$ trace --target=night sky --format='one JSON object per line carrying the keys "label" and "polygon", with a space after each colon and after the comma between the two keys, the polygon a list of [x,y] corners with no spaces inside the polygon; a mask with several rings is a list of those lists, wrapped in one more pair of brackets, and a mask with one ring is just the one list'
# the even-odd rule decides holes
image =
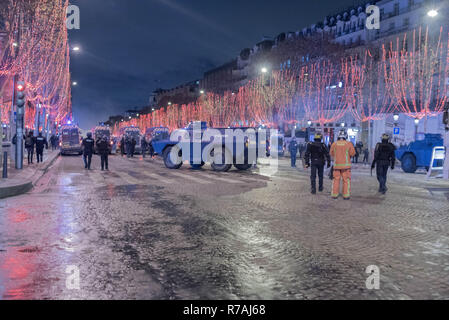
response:
{"label": "night sky", "polygon": [[169,88],[193,80],[200,79],[205,71],[235,58],[243,48],[251,47],[265,36],[273,37],[282,32],[299,30],[306,26],[323,20],[324,16],[346,8],[358,2],[353,0],[151,0],[74,0],[70,3],[80,6],[81,15],[81,29],[69,31],[71,46],[79,45],[82,52],[72,53],[71,64],[72,80],[78,82],[78,86],[73,88],[73,112],[75,119],[83,129],[90,129],[101,121],[105,121],[111,115],[120,114],[129,109],[139,108],[147,105],[151,92],[158,87]]}

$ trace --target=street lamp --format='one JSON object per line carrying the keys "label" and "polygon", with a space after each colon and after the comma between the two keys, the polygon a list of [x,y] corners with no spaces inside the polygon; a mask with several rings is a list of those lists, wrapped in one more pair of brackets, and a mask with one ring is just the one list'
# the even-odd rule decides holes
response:
{"label": "street lamp", "polygon": [[172,104],[172,102],[168,102],[168,105],[171,106]]}
{"label": "street lamp", "polygon": [[16,42],[15,41],[12,45],[15,47],[18,47],[18,43]]}
{"label": "street lamp", "polygon": [[393,117],[395,123],[396,125],[399,119],[399,115],[398,114],[394,114]]}
{"label": "street lamp", "polygon": [[312,121],[310,120],[308,121],[307,122],[308,126],[310,127],[312,125]]}
{"label": "street lamp", "polygon": [[345,122],[341,123],[341,127],[345,128],[343,127],[345,127],[345,123],[343,123]]}
{"label": "street lamp", "polygon": [[438,11],[434,9],[432,9],[428,11],[427,14],[428,16],[433,18],[437,16],[438,15]]}
{"label": "street lamp", "polygon": [[265,67],[262,67],[261,70],[262,73],[267,73],[268,71],[269,70]]}
{"label": "street lamp", "polygon": [[417,118],[414,120],[415,126],[415,140],[417,140],[418,128],[420,120]]}
{"label": "street lamp", "polygon": [[80,51],[80,47],[79,46],[75,46],[75,48],[74,46],[72,50],[76,52]]}
{"label": "street lamp", "polygon": [[75,81],[73,82],[72,83],[73,86],[77,86],[78,83]]}
{"label": "street lamp", "polygon": [[201,95],[205,93],[205,91],[204,90],[200,90],[200,93]]}

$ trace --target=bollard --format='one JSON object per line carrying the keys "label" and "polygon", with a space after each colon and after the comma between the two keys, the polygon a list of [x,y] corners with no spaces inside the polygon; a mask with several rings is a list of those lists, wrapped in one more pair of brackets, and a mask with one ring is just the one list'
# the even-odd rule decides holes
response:
{"label": "bollard", "polygon": [[3,174],[2,176],[5,180],[8,176],[7,170],[8,162],[8,154],[5,150],[3,157]]}

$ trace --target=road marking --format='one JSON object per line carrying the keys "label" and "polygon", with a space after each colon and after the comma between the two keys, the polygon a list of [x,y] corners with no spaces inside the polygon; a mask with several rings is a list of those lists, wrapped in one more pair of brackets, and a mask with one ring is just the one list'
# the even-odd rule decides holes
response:
{"label": "road marking", "polygon": [[173,171],[169,173],[172,175],[174,175],[181,178],[187,179],[199,184],[209,184],[213,183],[211,181],[207,181],[199,178],[194,177],[184,173],[181,173]]}
{"label": "road marking", "polygon": [[121,179],[125,180],[128,184],[132,184],[139,185],[144,184],[144,182],[139,180],[124,172],[117,171],[116,173],[120,176]]}
{"label": "road marking", "polygon": [[154,179],[155,179],[164,183],[171,184],[175,182],[174,180],[170,179],[160,175],[154,173],[150,173],[145,171],[141,172],[146,176],[151,178]]}
{"label": "road marking", "polygon": [[236,184],[241,183],[246,183],[243,181],[221,177],[218,176],[213,172],[210,174],[205,173],[201,172],[196,173],[196,174],[209,179],[212,179],[224,182]]}

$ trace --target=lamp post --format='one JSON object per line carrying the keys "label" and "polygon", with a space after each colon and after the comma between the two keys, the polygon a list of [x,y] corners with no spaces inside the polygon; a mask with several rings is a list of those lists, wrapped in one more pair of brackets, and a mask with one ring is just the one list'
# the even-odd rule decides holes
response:
{"label": "lamp post", "polygon": [[399,114],[394,114],[393,117],[394,125],[394,129],[393,133],[394,137],[394,141],[396,144],[397,139],[397,135],[395,131],[395,130],[398,126],[399,116]]}
{"label": "lamp post", "polygon": [[310,120],[307,121],[306,137],[306,142],[309,142],[310,140],[310,128],[312,125],[312,121]]}
{"label": "lamp post", "polygon": [[420,120],[417,118],[414,120],[415,126],[415,141],[417,140],[418,128]]}

